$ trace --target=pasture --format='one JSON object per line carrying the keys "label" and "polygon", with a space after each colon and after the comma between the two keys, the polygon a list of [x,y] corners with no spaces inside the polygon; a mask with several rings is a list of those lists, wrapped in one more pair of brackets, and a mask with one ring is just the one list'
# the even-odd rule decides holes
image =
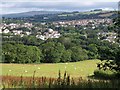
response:
{"label": "pasture", "polygon": [[80,77],[87,78],[87,76],[89,76],[93,75],[94,70],[97,69],[96,64],[97,63],[101,61],[99,60],[84,60],[86,61],[75,62],[65,63],[61,63],[47,64],[49,63],[45,64],[1,64],[2,68],[2,72],[0,76],[6,75],[15,76],[33,76],[34,71],[36,71],[35,76],[35,77],[39,77],[43,76],[46,77],[50,77],[57,78],[58,76],[58,71],[60,70],[63,77],[64,72],[67,71],[68,75],[69,73],[71,77]]}

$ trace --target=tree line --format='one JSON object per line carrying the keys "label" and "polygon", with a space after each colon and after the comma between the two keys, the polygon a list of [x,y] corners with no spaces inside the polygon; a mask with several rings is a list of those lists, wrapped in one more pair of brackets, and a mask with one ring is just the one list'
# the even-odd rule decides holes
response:
{"label": "tree line", "polygon": [[48,39],[47,41],[41,42],[41,44],[37,46],[29,45],[31,44],[25,45],[23,43],[9,42],[3,42],[2,48],[2,52],[3,62],[8,63],[51,63],[68,62],[75,62],[88,59],[94,59],[109,60],[114,60],[118,57],[118,53],[120,49],[120,47],[119,46],[115,44],[111,44],[108,42],[103,42],[99,45],[100,44],[91,43],[85,46],[83,44],[83,46],[79,44],[76,42],[71,42],[73,41],[69,39],[71,38],[66,37],[62,37],[58,39]]}

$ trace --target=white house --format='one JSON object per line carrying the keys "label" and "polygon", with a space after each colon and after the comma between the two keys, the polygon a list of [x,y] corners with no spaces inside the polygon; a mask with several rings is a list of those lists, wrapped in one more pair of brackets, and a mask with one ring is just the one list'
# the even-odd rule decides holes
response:
{"label": "white house", "polygon": [[30,35],[32,33],[30,32],[24,32],[28,35]]}
{"label": "white house", "polygon": [[24,31],[21,30],[13,30],[14,35],[19,35]]}
{"label": "white house", "polygon": [[2,30],[0,28],[0,33],[2,33]]}
{"label": "white house", "polygon": [[49,28],[51,29],[48,29],[48,32],[51,33],[53,32],[53,29]]}
{"label": "white house", "polygon": [[41,35],[36,35],[36,38],[40,38],[41,40],[45,40],[45,36]]}
{"label": "white house", "polygon": [[6,29],[2,32],[4,33],[8,33],[11,32],[7,29]]}

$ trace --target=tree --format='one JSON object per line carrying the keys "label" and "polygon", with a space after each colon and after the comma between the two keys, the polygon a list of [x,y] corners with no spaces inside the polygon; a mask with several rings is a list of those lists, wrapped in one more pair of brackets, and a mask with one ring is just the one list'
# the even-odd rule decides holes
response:
{"label": "tree", "polygon": [[42,57],[44,57],[43,62],[51,63],[55,63],[60,62],[61,57],[63,52],[65,48],[64,45],[63,45],[60,43],[48,42],[42,45],[42,52],[44,56]]}
{"label": "tree", "polygon": [[18,44],[17,46],[16,44],[17,49],[17,53],[16,62],[21,63],[40,63],[41,57],[42,56],[41,51],[37,48],[39,47],[34,46],[30,46],[22,45]]}
{"label": "tree", "polygon": [[114,27],[115,31],[118,35],[118,41],[120,44],[120,11],[118,11],[118,17],[113,20],[114,24]]}
{"label": "tree", "polygon": [[119,48],[116,55],[115,60],[115,61],[119,68],[120,66],[120,57],[119,59],[120,53],[120,11],[118,11],[118,17],[115,19],[114,19],[113,23],[114,21],[115,31],[118,35],[118,38]]}
{"label": "tree", "polygon": [[4,61],[2,62],[9,63],[40,63],[41,57],[42,55],[41,51],[37,48],[39,47],[33,46],[29,46],[21,44],[4,44],[3,47],[2,54],[4,57]]}
{"label": "tree", "polygon": [[16,55],[16,47],[14,47],[14,46],[10,44],[6,44],[2,46],[2,54],[4,59],[3,62],[7,63],[11,63],[15,61]]}
{"label": "tree", "polygon": [[78,46],[74,46],[76,47],[72,47],[71,50],[72,52],[71,57],[71,61],[75,62],[78,61],[88,59],[87,51]]}
{"label": "tree", "polygon": [[71,39],[68,37],[61,37],[57,40],[61,43],[64,44],[65,48],[68,49],[70,47],[71,43]]}
{"label": "tree", "polygon": [[[104,61],[106,62],[102,62],[98,64],[97,63],[97,67],[100,69],[107,70],[105,69],[113,70],[117,72],[117,77],[120,77],[120,56],[119,58],[120,54],[120,47],[118,47],[118,49],[111,50],[110,48],[107,48],[107,50],[103,50],[108,52],[108,54],[106,53],[109,57],[113,56],[114,56],[114,58],[111,62],[111,60]],[[120,46],[120,12],[118,12],[118,18],[114,19],[114,23],[115,31],[118,35],[118,42]],[[109,58],[109,59],[110,59],[111,58]]]}
{"label": "tree", "polygon": [[99,58],[97,46],[96,44],[92,44],[88,45],[88,51],[89,49],[88,55],[90,59],[95,59]]}
{"label": "tree", "polygon": [[26,54],[27,58],[28,56],[30,61],[28,62],[30,63],[40,63],[40,62],[42,55],[41,51],[38,47],[34,46],[28,46],[30,47],[26,47],[26,52],[27,50]]}
{"label": "tree", "polygon": [[61,57],[61,61],[59,62],[70,62],[71,60],[71,50],[64,50]]}

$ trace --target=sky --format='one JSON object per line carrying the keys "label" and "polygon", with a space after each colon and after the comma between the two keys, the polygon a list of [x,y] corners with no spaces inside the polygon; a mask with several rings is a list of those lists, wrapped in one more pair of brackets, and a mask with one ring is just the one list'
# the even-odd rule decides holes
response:
{"label": "sky", "polygon": [[0,14],[5,14],[18,13],[32,11],[87,11],[95,9],[111,10],[117,10],[118,6],[118,4],[119,0],[2,0],[0,3]]}

